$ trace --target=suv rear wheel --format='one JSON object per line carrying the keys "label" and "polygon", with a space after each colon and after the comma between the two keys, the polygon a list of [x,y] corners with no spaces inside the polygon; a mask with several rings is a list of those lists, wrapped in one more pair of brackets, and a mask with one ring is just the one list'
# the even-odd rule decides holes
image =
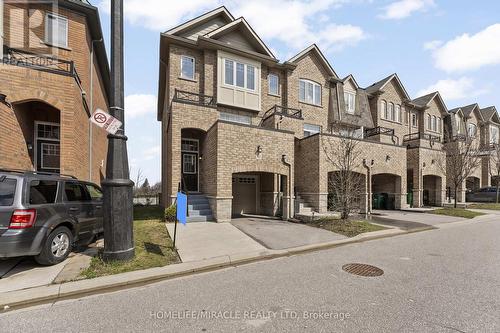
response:
{"label": "suv rear wheel", "polygon": [[73,242],[73,236],[71,232],[67,227],[62,226],[55,229],[49,236],[46,240],[41,252],[41,253],[34,258],[36,262],[42,265],[54,265],[59,263],[65,260],[68,256],[71,251],[72,246]]}

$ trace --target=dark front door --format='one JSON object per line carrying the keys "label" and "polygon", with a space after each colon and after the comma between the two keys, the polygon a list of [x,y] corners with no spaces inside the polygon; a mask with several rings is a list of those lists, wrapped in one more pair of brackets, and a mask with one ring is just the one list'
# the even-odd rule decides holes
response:
{"label": "dark front door", "polygon": [[184,188],[182,188],[190,192],[198,192],[198,153],[190,153],[182,152],[182,173]]}

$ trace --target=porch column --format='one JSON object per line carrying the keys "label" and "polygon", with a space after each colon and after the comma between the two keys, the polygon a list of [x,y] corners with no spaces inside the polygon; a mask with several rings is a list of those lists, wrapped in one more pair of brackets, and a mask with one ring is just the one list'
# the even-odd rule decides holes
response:
{"label": "porch column", "polygon": [[415,208],[419,208],[423,206],[423,175],[422,177],[423,172],[422,168],[419,164],[417,168],[418,169],[413,169],[413,185],[414,187],[412,191],[413,193],[413,207]]}
{"label": "porch column", "polygon": [[[406,189],[405,182],[402,181],[402,177],[398,177],[396,180],[396,185],[395,183],[396,188],[395,199],[395,208],[398,209],[406,208],[408,206],[406,202]],[[399,188],[399,192],[397,191]]]}

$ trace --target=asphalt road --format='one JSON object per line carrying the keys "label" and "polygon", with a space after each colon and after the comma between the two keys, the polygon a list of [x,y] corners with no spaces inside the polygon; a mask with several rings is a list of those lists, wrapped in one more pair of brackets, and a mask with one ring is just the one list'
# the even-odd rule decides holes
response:
{"label": "asphalt road", "polygon": [[[500,326],[500,221],[497,216],[447,224],[440,229],[354,244],[312,253],[267,261],[166,281],[143,287],[11,312],[0,315],[0,332],[22,331],[71,332],[104,331],[108,332],[151,331],[180,332],[469,332],[500,332]],[[355,276],[342,271],[342,264],[357,262],[372,264],[384,270],[384,275],[372,278]]]}

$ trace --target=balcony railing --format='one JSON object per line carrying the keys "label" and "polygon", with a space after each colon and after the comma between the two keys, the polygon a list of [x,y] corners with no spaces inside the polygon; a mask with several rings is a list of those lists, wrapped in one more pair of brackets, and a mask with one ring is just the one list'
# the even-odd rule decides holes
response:
{"label": "balcony railing", "polygon": [[291,118],[302,119],[302,110],[300,109],[286,107],[278,105],[275,105],[269,109],[263,116],[262,119],[263,121],[269,117],[273,115],[281,115],[291,117]]}
{"label": "balcony railing", "polygon": [[365,129],[364,136],[366,138],[377,135],[385,135],[394,136],[394,129],[378,126],[379,127],[377,127],[370,129]]}
{"label": "balcony railing", "polygon": [[458,134],[451,137],[445,138],[445,143],[449,143],[459,141],[463,141],[463,142],[467,141],[467,135],[463,134]]}
{"label": "balcony railing", "polygon": [[176,89],[175,91],[173,100],[177,102],[210,107],[216,107],[216,102],[214,97],[192,92],[184,91]]}
{"label": "balcony railing", "polygon": [[80,80],[75,70],[74,61],[63,60],[52,56],[42,55],[22,50],[11,48],[4,45],[4,55],[1,60],[3,64],[13,65],[14,66],[25,67],[57,74],[75,77],[79,82]]}
{"label": "balcony railing", "polygon": [[440,142],[441,140],[442,139],[438,136],[426,133],[416,132],[418,133],[414,133],[408,134],[403,136],[403,142],[413,141],[414,140],[418,140],[422,139],[423,140],[427,140],[433,142]]}

